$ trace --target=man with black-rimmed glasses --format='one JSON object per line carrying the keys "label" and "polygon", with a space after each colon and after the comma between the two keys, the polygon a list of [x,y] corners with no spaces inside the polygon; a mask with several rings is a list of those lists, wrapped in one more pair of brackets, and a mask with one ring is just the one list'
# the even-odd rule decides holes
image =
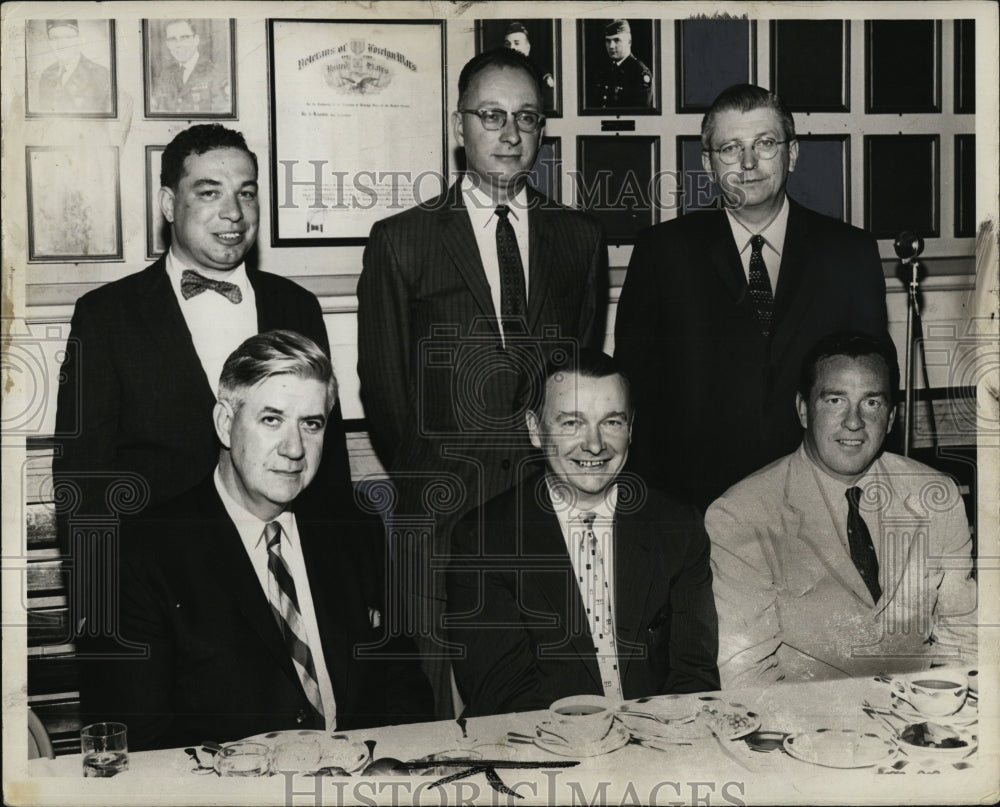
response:
{"label": "man with black-rimmed glasses", "polygon": [[863,231],[800,206],[786,196],[786,184],[800,157],[793,116],[775,94],[754,85],[735,85],[720,93],[702,120],[702,164],[721,190],[722,209],[687,214],[641,232],[632,254],[617,313],[615,357],[632,380],[637,411],[641,413],[634,426],[632,465],[650,484],[690,499],[702,509],[739,479],[797,448],[801,433],[794,406],[798,368],[806,348],[824,334],[845,329],[880,334],[886,330],[885,284],[876,241]]}
{"label": "man with black-rimmed glasses", "polygon": [[401,615],[419,642],[434,689],[440,718],[452,714],[449,657],[440,620],[451,527],[462,514],[516,484],[528,455],[523,404],[517,400],[517,387],[525,362],[541,361],[547,351],[603,341],[607,255],[600,226],[586,215],[561,207],[528,187],[528,174],[536,158],[544,129],[542,93],[537,67],[514,49],[499,48],[476,56],[460,72],[458,108],[452,113],[454,142],[465,151],[465,171],[444,195],[373,225],[359,284],[359,371],[362,397],[373,443],[397,489],[392,550],[402,583]]}

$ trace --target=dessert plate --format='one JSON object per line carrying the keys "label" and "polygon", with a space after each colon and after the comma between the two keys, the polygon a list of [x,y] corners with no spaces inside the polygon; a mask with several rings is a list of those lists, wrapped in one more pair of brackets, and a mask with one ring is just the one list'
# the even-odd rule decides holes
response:
{"label": "dessert plate", "polygon": [[896,749],[892,741],[873,733],[866,733],[845,729],[818,729],[818,730],[793,734],[784,739],[784,747],[787,753],[801,761],[826,767],[844,769],[870,767],[886,761],[895,755]]}

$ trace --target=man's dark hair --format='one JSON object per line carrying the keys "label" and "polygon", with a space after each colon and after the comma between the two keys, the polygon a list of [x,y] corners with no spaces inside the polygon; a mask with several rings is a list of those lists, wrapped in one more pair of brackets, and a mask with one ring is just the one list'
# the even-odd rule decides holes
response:
{"label": "man's dark hair", "polygon": [[535,87],[540,100],[544,97],[542,87],[542,76],[537,66],[528,57],[510,48],[500,47],[485,51],[472,58],[463,68],[460,74],[458,83],[459,97],[459,107],[464,109],[466,101],[466,94],[475,77],[484,70],[491,67],[514,69],[521,69],[529,75]]}
{"label": "man's dark hair", "polygon": [[868,356],[880,357],[887,367],[889,378],[889,393],[890,401],[894,401],[898,393],[900,378],[900,371],[895,347],[888,335],[876,336],[867,333],[854,331],[839,331],[825,336],[816,342],[805,355],[802,362],[798,388],[798,392],[804,399],[808,400],[816,381],[818,365],[821,360],[838,356],[857,358]]}
{"label": "man's dark hair", "polygon": [[255,172],[258,168],[256,155],[249,149],[242,133],[227,128],[217,123],[194,125],[179,133],[165,148],[161,158],[160,183],[162,187],[168,187],[176,191],[178,184],[184,173],[184,161],[191,154],[199,155],[212,150],[230,148],[241,150],[250,156]]}
{"label": "man's dark hair", "polygon": [[711,138],[714,133],[717,115],[725,111],[738,111],[744,113],[760,108],[770,108],[777,112],[782,122],[783,132],[782,138],[788,142],[796,139],[794,119],[790,111],[777,95],[757,85],[745,84],[737,84],[727,88],[718,95],[702,119],[701,128],[701,140],[703,150],[709,150],[711,146]]}
{"label": "man's dark hair", "polygon": [[571,351],[564,346],[552,351],[546,362],[537,362],[530,372],[526,373],[522,379],[522,396],[520,400],[525,401],[527,409],[540,415],[544,404],[546,386],[549,379],[564,374],[576,374],[585,378],[603,378],[615,375],[621,376],[624,382],[630,416],[632,411],[630,384],[628,377],[609,354],[590,348],[580,348]]}

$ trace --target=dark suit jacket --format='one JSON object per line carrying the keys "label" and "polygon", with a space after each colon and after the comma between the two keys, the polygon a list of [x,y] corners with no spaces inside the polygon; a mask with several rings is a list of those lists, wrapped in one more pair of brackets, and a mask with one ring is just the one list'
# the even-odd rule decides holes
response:
{"label": "dark suit jacket", "polygon": [[[471,224],[457,183],[441,198],[376,223],[370,235],[359,285],[359,371],[362,397],[375,448],[399,490],[399,513],[426,513],[424,486],[457,483],[458,507],[447,504],[448,512],[464,512],[516,483],[518,464],[527,456],[523,409],[517,399],[519,365],[501,365],[512,354],[534,358],[558,345],[602,342],[606,291],[606,253],[599,224],[589,217],[562,207],[529,189],[529,271],[527,336],[509,341],[512,351],[501,352],[494,308]],[[447,535],[439,535],[438,550],[447,553]]]}
{"label": "dark suit jacket", "polygon": [[[89,719],[122,720],[128,727],[131,750],[197,744],[206,739],[229,741],[272,730],[324,727],[308,702],[264,592],[240,537],[228,515],[209,476],[194,489],[122,525],[120,605],[122,639],[149,648],[148,659],[122,658],[81,663],[81,695],[83,712]],[[338,521],[311,522],[296,518],[325,659],[335,694],[338,730],[430,719],[430,688],[415,662],[385,661],[384,651],[414,653],[411,643],[392,639],[383,649],[383,658],[355,657],[358,644],[379,644],[385,631],[371,627],[369,607],[386,613],[379,586],[368,587],[368,570],[381,561],[381,528],[347,510]]]}
{"label": "dark suit jacket", "polygon": [[[151,504],[158,504],[196,485],[218,462],[218,443],[211,416],[216,398],[202,367],[161,257],[150,267],[89,292],[78,300],[74,313],[63,372],[66,378],[59,388],[56,433],[62,452],[53,462],[55,477],[79,484],[82,496],[76,514],[99,515],[108,514],[105,492],[111,481],[122,477],[126,486],[141,486],[136,477],[146,480]],[[285,328],[307,335],[329,354],[328,338],[317,299],[309,292],[281,276],[248,269],[247,275],[255,292],[259,331]],[[318,476],[296,505],[321,507],[335,490],[338,502],[345,499],[351,478],[339,402],[332,411],[326,431],[324,454]],[[144,498],[140,492],[133,501],[124,496],[130,510]],[[64,523],[61,536],[65,552],[69,548]]]}
{"label": "dark suit jacket", "polygon": [[[543,708],[560,698],[577,694],[603,694],[594,647],[584,615],[584,606],[561,529],[542,476],[535,476],[464,517],[455,530],[449,574],[447,616],[450,639],[464,648],[464,658],[454,664],[455,676],[470,716]],[[709,541],[700,516],[692,507],[645,487],[634,477],[622,483],[639,485],[638,499],[620,497],[615,522],[614,542],[616,639],[624,698],[719,689],[717,666],[718,635],[709,558]]]}
{"label": "dark suit jacket", "polygon": [[169,63],[159,74],[155,92],[158,112],[227,112],[230,105],[228,86],[228,79],[224,71],[218,68],[210,58],[200,55],[186,83],[183,78],[183,67],[171,57],[167,59]]}
{"label": "dark suit jacket", "polygon": [[724,211],[692,213],[644,231],[635,246],[617,311],[615,357],[630,377],[636,410],[630,466],[654,486],[675,492],[705,509],[712,500],[749,473],[794,450],[802,439],[794,402],[802,356],[821,336],[845,328],[883,334],[886,328],[885,283],[875,241],[865,232],[791,203],[774,304],[774,317],[770,339],[761,336],[734,238]]}
{"label": "dark suit jacket", "polygon": [[112,107],[110,73],[108,69],[81,55],[80,60],[64,85],[61,76],[61,68],[58,62],[45,69],[39,80],[39,106],[41,110],[58,113],[111,113]]}

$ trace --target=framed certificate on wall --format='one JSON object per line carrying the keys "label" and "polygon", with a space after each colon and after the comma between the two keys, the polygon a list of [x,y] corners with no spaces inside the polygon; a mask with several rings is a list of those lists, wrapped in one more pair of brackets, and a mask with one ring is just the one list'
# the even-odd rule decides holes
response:
{"label": "framed certificate on wall", "polygon": [[272,246],[364,245],[373,222],[438,195],[446,185],[446,99],[444,81],[444,27],[442,21],[269,19],[268,40],[270,67],[272,164]]}

